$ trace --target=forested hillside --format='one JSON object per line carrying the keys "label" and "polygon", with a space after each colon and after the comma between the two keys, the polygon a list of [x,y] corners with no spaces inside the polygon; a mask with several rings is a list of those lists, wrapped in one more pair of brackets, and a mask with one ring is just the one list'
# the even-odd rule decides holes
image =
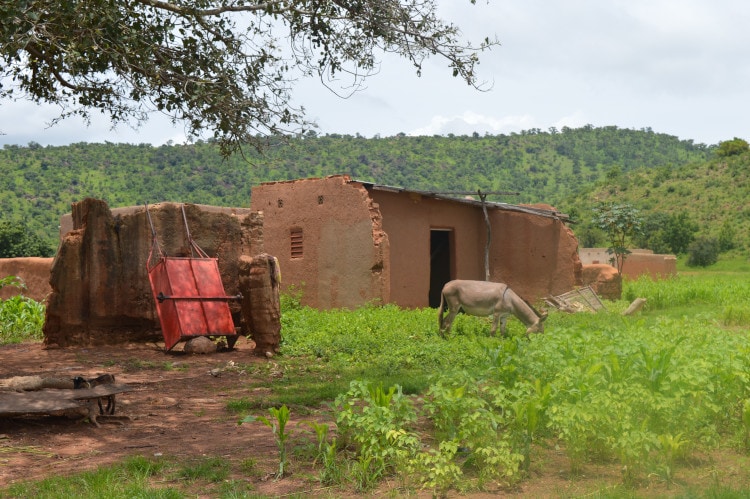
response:
{"label": "forested hillside", "polygon": [[576,129],[533,130],[509,135],[363,138],[358,136],[310,135],[273,146],[263,155],[250,151],[223,161],[215,144],[203,142],[190,145],[168,146],[81,143],[62,147],[45,147],[32,143],[25,146],[5,146],[0,152],[0,200],[4,209],[0,219],[25,226],[51,245],[56,245],[59,217],[70,210],[70,203],[88,197],[102,198],[114,207],[166,201],[189,202],[228,206],[249,206],[251,187],[261,182],[348,173],[353,178],[412,189],[439,191],[512,191],[520,194],[489,198],[493,200],[515,203],[549,203],[581,220],[576,230],[582,230],[593,243],[599,235],[587,227],[595,200],[613,199],[631,203],[645,212],[685,210],[707,235],[716,232],[726,219],[740,227],[747,227],[750,211],[745,201],[748,197],[748,154],[722,158],[716,155],[716,148],[648,130],[585,127]]}

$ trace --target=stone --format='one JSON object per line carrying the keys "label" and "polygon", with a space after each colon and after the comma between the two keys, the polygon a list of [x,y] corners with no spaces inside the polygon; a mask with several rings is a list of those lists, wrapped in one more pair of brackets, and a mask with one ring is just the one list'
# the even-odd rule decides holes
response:
{"label": "stone", "polygon": [[217,349],[216,343],[207,337],[203,336],[199,336],[188,340],[185,344],[183,350],[185,353],[192,354],[204,354],[215,353]]}

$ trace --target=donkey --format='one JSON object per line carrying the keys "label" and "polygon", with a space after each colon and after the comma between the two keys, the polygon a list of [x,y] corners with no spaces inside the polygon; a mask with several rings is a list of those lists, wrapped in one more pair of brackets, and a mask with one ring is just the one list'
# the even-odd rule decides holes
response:
{"label": "donkey", "polygon": [[[477,316],[494,316],[490,334],[494,336],[499,322],[501,326],[501,334],[506,337],[506,324],[508,315],[513,314],[527,327],[526,334],[543,332],[543,322],[547,317],[547,313],[539,313],[505,284],[485,281],[459,280],[454,280],[445,284],[442,290],[439,312],[439,326],[441,336],[445,337],[450,331],[455,316],[461,309],[467,314]],[[444,312],[447,307],[448,315],[444,319]]]}

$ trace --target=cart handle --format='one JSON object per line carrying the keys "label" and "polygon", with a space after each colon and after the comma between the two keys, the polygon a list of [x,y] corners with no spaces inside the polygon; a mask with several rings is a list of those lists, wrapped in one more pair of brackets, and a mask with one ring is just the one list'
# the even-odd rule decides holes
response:
{"label": "cart handle", "polygon": [[186,301],[190,300],[197,301],[230,301],[232,300],[241,301],[243,297],[242,298],[241,292],[233,296],[215,296],[211,297],[199,296],[166,296],[163,292],[159,292],[156,298],[160,304],[167,300],[182,300]]}

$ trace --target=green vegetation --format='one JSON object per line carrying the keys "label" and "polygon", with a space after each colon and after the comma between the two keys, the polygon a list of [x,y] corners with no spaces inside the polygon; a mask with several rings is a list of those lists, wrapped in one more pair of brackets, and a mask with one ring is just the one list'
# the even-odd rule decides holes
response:
{"label": "green vegetation", "polygon": [[[437,496],[453,491],[466,492],[530,482],[550,464],[539,457],[552,448],[563,454],[571,480],[591,467],[614,467],[621,471],[619,483],[601,485],[617,497],[632,495],[643,487],[667,486],[678,495],[697,496],[714,493],[746,495],[750,492],[750,475],[741,471],[750,453],[750,285],[746,261],[720,261],[715,271],[685,272],[672,279],[625,281],[622,301],[608,302],[600,313],[550,314],[545,333],[526,339],[521,322],[509,321],[509,338],[488,338],[489,319],[459,315],[450,339],[439,338],[435,310],[402,310],[392,306],[370,306],[355,310],[316,311],[285,298],[282,353],[265,364],[237,368],[252,370],[272,393],[261,402],[248,397],[227,402],[228,411],[268,425],[279,447],[279,476],[302,467],[314,470],[320,485],[346,491],[370,491],[387,481],[405,492],[425,489]],[[229,464],[225,457],[207,456],[200,460],[140,461],[63,478],[54,478],[1,490],[0,496],[54,497],[44,490],[71,490],[67,497],[98,490],[97,481],[109,482],[114,497],[133,486],[131,495],[171,494],[166,497],[182,497],[189,484],[199,482],[209,495],[242,494],[232,477],[254,473],[256,456],[246,455]],[[717,452],[735,470],[730,477],[716,469],[716,478],[702,483],[690,479],[696,466]],[[289,434],[287,425],[292,415],[303,420],[311,410],[337,424],[335,433],[327,424],[305,420],[300,425],[311,429],[307,437]],[[635,297],[647,298],[646,308],[634,317],[620,314]],[[152,489],[138,477],[150,473],[160,475],[170,488]],[[248,381],[246,388],[250,394],[256,385]],[[271,417],[249,415],[263,411]],[[142,474],[126,471],[135,466]]]}
{"label": "green vegetation", "polygon": [[723,157],[737,155],[745,153],[750,150],[750,145],[746,140],[735,137],[733,140],[725,141],[721,142],[717,150],[717,154]]}
{"label": "green vegetation", "polygon": [[45,257],[52,256],[54,252],[52,248],[36,234],[29,232],[23,224],[0,220],[0,258],[28,257],[29,256],[41,256]]}
{"label": "green vegetation", "polygon": [[289,436],[285,429],[289,419],[290,411],[286,405],[282,405],[279,409],[274,407],[269,408],[269,412],[272,418],[268,418],[264,416],[248,416],[241,421],[240,424],[245,423],[259,422],[271,428],[274,435],[279,453],[279,468],[276,477],[281,479],[285,474],[285,469],[287,465],[287,443]]}
{"label": "green vegetation", "polygon": [[[4,300],[0,299],[0,345],[6,344],[17,343],[24,341],[40,341],[43,337],[43,328],[45,317],[45,305],[23,295],[19,294]],[[25,287],[20,278],[12,276],[0,278],[0,289],[6,286],[19,287],[22,291]]]}
{"label": "green vegetation", "polygon": [[640,232],[642,221],[639,212],[633,206],[610,203],[602,203],[594,208],[594,224],[606,234],[608,246],[607,251],[612,257],[612,261],[620,274],[625,260],[629,252],[627,245]]}
{"label": "green vegetation", "polygon": [[[71,203],[90,197],[102,199],[114,207],[169,201],[228,206],[249,206],[251,187],[262,182],[346,173],[355,179],[427,191],[516,192],[520,195],[489,196],[487,200],[514,203],[549,203],[581,222],[573,227],[578,235],[591,229],[592,209],[597,200],[631,204],[645,217],[649,214],[690,212],[690,219],[699,226],[700,235],[713,236],[727,219],[739,235],[748,233],[750,221],[741,202],[749,196],[746,174],[750,157],[746,154],[718,157],[715,148],[651,131],[588,126],[545,131],[535,129],[509,135],[408,137],[402,134],[392,137],[366,139],[360,136],[308,134],[291,140],[288,145],[275,145],[262,155],[246,150],[246,158],[237,155],[223,160],[217,144],[200,142],[191,145],[167,146],[77,143],[65,147],[7,146],[0,150],[0,199],[9,222],[23,225],[54,248],[58,240],[59,218],[71,210]],[[591,245],[604,243],[604,236],[596,233]],[[747,240],[740,240],[738,250],[747,251]]]}
{"label": "green vegetation", "polygon": [[[89,499],[107,498],[118,499],[145,497],[157,499],[176,499],[188,497],[177,483],[182,480],[191,483],[202,482],[207,486],[219,484],[225,497],[247,497],[247,485],[226,481],[230,467],[226,459],[209,457],[193,461],[170,458],[148,458],[141,456],[134,456],[119,464],[99,468],[93,471],[83,472],[70,477],[51,477],[37,482],[18,484],[0,490],[0,498],[34,497],[41,499],[74,498]],[[174,482],[173,486],[156,485],[152,483],[155,479]]]}

